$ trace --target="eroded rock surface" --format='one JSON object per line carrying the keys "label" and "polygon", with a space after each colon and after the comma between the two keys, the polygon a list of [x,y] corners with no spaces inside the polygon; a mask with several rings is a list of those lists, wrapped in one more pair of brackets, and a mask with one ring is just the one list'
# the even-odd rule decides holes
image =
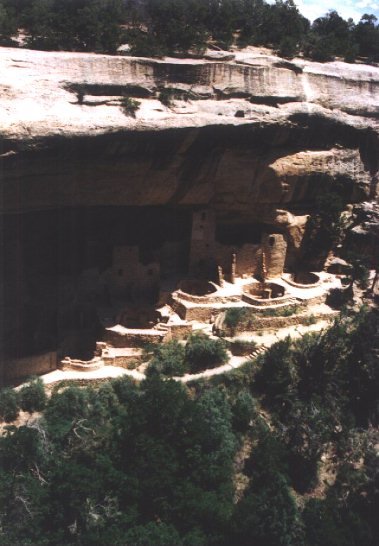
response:
{"label": "eroded rock surface", "polygon": [[[373,200],[377,194],[379,159],[379,68],[337,62],[318,65],[299,59],[289,62],[252,48],[235,53],[234,57],[193,60],[151,59],[62,52],[45,52],[0,48],[0,167],[3,244],[2,307],[7,321],[1,326],[9,353],[19,346],[22,354],[58,348],[71,356],[85,357],[93,340],[99,339],[97,311],[114,297],[107,290],[126,285],[134,298],[141,295],[134,285],[142,280],[150,295],[173,277],[183,278],[193,266],[193,248],[203,256],[195,262],[200,269],[229,262],[233,251],[238,257],[237,271],[251,272],[257,267],[262,233],[280,233],[287,240],[287,266],[296,261],[308,216],[316,211],[318,196],[325,191],[338,191],[347,204]],[[126,97],[139,101],[139,108],[134,111]],[[204,225],[209,242],[199,238]],[[127,256],[118,263],[115,256]]]}
{"label": "eroded rock surface", "polygon": [[[169,203],[192,205],[215,203],[216,208],[256,213],[256,205],[287,203],[309,201],[314,180],[324,175],[330,178],[340,178],[350,187],[353,200],[370,194],[370,184],[378,164],[379,69],[362,65],[308,63],[302,60],[289,63],[278,58],[247,51],[238,53],[233,61],[187,60],[168,59],[160,60],[62,52],[56,53],[0,48],[2,162],[3,210],[36,209],[64,206],[92,206],[97,204],[158,205]],[[170,108],[158,101],[161,90],[168,87],[189,97],[188,101],[173,101]],[[125,115],[122,105],[123,94],[139,99],[141,105],[134,116]],[[72,188],[74,171],[77,182]]]}

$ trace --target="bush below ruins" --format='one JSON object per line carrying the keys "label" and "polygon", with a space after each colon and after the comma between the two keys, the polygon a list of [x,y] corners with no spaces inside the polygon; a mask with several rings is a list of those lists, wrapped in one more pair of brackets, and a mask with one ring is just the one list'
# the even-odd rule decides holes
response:
{"label": "bush below ruins", "polygon": [[197,373],[223,364],[229,359],[225,347],[225,343],[221,340],[214,340],[201,333],[197,333],[190,336],[185,347],[175,340],[161,345],[153,349],[154,355],[147,369],[147,375],[150,376],[158,374],[169,377],[176,376],[181,376],[187,373]]}
{"label": "bush below ruins", "polygon": [[150,376],[157,374],[165,376],[183,376],[189,369],[187,362],[185,360],[185,351],[184,346],[178,343],[179,342],[174,340],[157,346],[153,349],[154,355],[147,369],[147,375]]}
{"label": "bush below ruins", "polygon": [[[4,426],[0,437],[0,544],[6,546],[25,545],[48,546],[233,546],[267,545],[276,546],[376,546],[379,528],[376,508],[378,500],[377,444],[379,374],[376,360],[379,348],[378,312],[372,309],[345,310],[330,329],[294,340],[288,338],[273,345],[251,365],[187,386],[154,376],[138,383],[124,377],[94,386],[71,386],[69,381],[56,384],[41,414],[19,426]],[[189,341],[192,355],[223,353],[218,342],[196,333]],[[158,348],[154,359],[185,359],[189,350],[176,341]],[[18,411],[16,390],[4,389],[0,394],[0,412],[5,407]]]}
{"label": "bush below ruins", "polygon": [[198,372],[224,364],[229,359],[226,351],[224,342],[221,340],[216,340],[208,338],[205,334],[197,333],[190,336],[185,349],[185,358],[189,365],[192,373]]}
{"label": "bush below ruins", "polygon": [[236,339],[238,340],[233,340],[233,341],[230,348],[233,355],[238,356],[247,356],[251,354],[257,346],[257,345],[254,341],[250,341],[241,339]]}

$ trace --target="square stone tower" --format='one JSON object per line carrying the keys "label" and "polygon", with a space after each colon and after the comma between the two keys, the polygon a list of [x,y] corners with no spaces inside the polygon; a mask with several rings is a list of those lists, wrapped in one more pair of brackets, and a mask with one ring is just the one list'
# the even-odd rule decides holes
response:
{"label": "square stone tower", "polygon": [[287,247],[287,242],[282,234],[264,234],[262,237],[262,251],[265,257],[265,265],[267,272],[267,278],[276,278],[281,276],[284,270]]}
{"label": "square stone tower", "polygon": [[213,211],[209,209],[203,209],[193,213],[192,222],[192,227],[189,264],[189,274],[194,277],[207,277],[214,263],[215,239],[215,216]]}

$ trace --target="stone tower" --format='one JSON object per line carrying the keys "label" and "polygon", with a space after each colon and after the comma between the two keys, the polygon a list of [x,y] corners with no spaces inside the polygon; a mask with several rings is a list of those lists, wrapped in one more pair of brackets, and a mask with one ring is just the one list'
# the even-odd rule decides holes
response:
{"label": "stone tower", "polygon": [[262,238],[262,251],[264,254],[265,259],[266,277],[267,279],[280,277],[284,270],[286,256],[287,246],[286,240],[282,234],[264,234]]}
{"label": "stone tower", "polygon": [[208,277],[214,263],[215,231],[215,221],[214,212],[208,209],[204,209],[193,213],[192,222],[191,244],[190,249],[189,274],[195,277]]}

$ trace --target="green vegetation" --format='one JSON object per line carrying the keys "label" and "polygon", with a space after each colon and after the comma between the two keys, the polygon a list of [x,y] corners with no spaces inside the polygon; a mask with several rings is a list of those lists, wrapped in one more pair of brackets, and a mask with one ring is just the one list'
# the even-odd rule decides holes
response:
{"label": "green vegetation", "polygon": [[256,347],[257,345],[254,341],[250,341],[241,339],[234,339],[231,345],[231,348],[232,354],[239,356],[250,355]]}
{"label": "green vegetation", "polygon": [[140,102],[132,98],[128,97],[123,97],[121,100],[121,104],[124,114],[128,116],[135,117],[135,115],[140,106]]}
{"label": "green vegetation", "polygon": [[120,24],[123,20],[123,0],[25,0],[18,2],[18,9],[19,25],[24,28],[27,36],[26,46],[39,49],[108,52],[115,52],[121,41],[121,31]]}
{"label": "green vegetation", "polygon": [[47,398],[42,380],[38,378],[34,378],[27,384],[22,387],[19,392],[20,406],[22,410],[27,412],[32,413],[36,411],[42,411],[45,407]]}
{"label": "green vegetation", "polygon": [[[379,343],[377,310],[344,313],[329,330],[294,341],[288,338],[274,345],[255,362],[228,374],[195,384],[188,389],[179,383],[153,375],[139,385],[125,378],[108,381],[98,388],[56,385],[41,416],[24,426],[7,426],[0,437],[0,543],[5,545],[36,546],[227,546],[256,544],[260,546],[375,546],[378,533],[377,505],[378,501],[377,443],[379,376],[377,366]],[[154,356],[157,360],[184,354],[179,344],[171,343],[164,357],[163,349]],[[18,398],[13,390],[5,389],[0,393],[0,401]],[[332,467],[333,478],[325,479],[325,456]],[[235,474],[236,468],[243,473],[243,487],[235,490],[240,474]],[[192,346],[204,345],[205,339],[196,339]]]}
{"label": "green vegetation", "polygon": [[165,88],[160,91],[159,95],[159,99],[162,104],[170,108],[174,100],[182,100],[187,101],[191,98],[191,94],[187,91],[183,91],[171,88]]}
{"label": "green vegetation", "polygon": [[320,263],[324,263],[329,251],[339,243],[345,232],[346,222],[342,214],[345,206],[341,195],[335,191],[325,191],[316,199],[316,207],[317,213],[310,216],[306,226],[306,230],[302,245],[302,259],[315,266]]}
{"label": "green vegetation", "polygon": [[0,391],[0,418],[6,422],[12,422],[18,417],[20,409],[19,404],[18,395],[14,390],[9,388],[5,388]]}
{"label": "green vegetation", "polygon": [[115,53],[120,43],[129,43],[132,55],[151,56],[201,54],[209,43],[227,50],[232,44],[239,46],[254,45],[272,47],[282,56],[290,58],[301,52],[314,60],[325,62],[339,56],[352,63],[358,56],[370,62],[379,61],[379,26],[375,15],[365,14],[357,25],[350,18],[347,22],[334,10],[315,20],[312,25],[299,11],[293,0],[276,0],[273,4],[263,0],[0,0],[0,43],[18,45],[11,41],[21,27],[26,33],[26,47],[51,50],[88,51]]}
{"label": "green vegetation", "polygon": [[180,376],[186,373],[197,373],[206,369],[215,367],[221,365],[226,362],[228,358],[223,340],[218,340],[212,339],[201,333],[195,333],[189,337],[185,346],[174,340],[153,348],[153,358],[149,364],[147,374],[150,376],[157,374],[170,377],[175,376]]}
{"label": "green vegetation", "polygon": [[208,338],[205,334],[197,333],[190,336],[185,347],[185,358],[189,365],[192,373],[196,373],[205,369],[212,368],[219,366],[227,362],[228,358],[224,342],[220,339],[215,340]]}
{"label": "green vegetation", "polygon": [[307,317],[305,317],[303,324],[308,326],[313,325],[317,323],[317,318],[312,314]]}
{"label": "green vegetation", "polygon": [[299,305],[292,305],[290,306],[282,306],[275,308],[263,309],[261,314],[259,314],[263,317],[288,317],[293,315],[299,313],[299,312],[301,308]]}
{"label": "green vegetation", "polygon": [[185,374],[189,369],[188,364],[185,360],[185,351],[184,346],[174,340],[154,347],[153,350],[154,355],[153,358],[149,364],[147,371],[148,375],[160,374],[166,376],[180,376]]}
{"label": "green vegetation", "polygon": [[[285,431],[283,437],[290,454],[289,465],[295,485],[301,491],[311,486],[316,477],[319,459],[328,442],[335,441],[338,435],[335,431],[340,430],[340,440],[353,427],[367,427],[371,424],[377,424],[379,419],[376,393],[379,387],[379,378],[376,353],[379,343],[377,328],[377,312],[363,309],[358,314],[344,315],[326,332],[305,335],[300,340],[292,342],[289,338],[272,346],[261,359],[261,366],[256,375],[256,385],[271,413]],[[307,474],[308,480],[303,480]]]}
{"label": "green vegetation", "polygon": [[232,331],[236,329],[237,325],[243,320],[246,314],[246,310],[247,309],[243,308],[233,307],[235,308],[230,308],[226,310],[224,318],[224,323],[226,327],[231,329]]}

